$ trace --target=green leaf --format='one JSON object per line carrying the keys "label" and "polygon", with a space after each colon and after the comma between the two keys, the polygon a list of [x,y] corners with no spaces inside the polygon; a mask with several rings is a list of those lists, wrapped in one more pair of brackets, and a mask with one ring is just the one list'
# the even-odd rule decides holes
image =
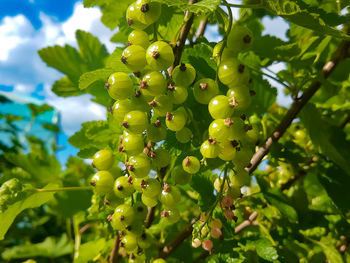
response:
{"label": "green leaf", "polygon": [[[78,148],[84,150],[94,148],[103,149],[110,144],[108,143],[117,144],[119,140],[119,136],[122,134],[122,130],[120,126],[114,126],[114,130],[110,124],[106,121],[94,121],[88,122],[82,124],[82,129],[69,138],[69,143]],[[88,152],[91,153],[91,151]]]}
{"label": "green leaf", "polygon": [[64,97],[75,96],[77,96],[83,94],[83,93],[80,89],[79,91],[78,85],[72,83],[72,82],[69,78],[65,77],[64,77],[59,80],[55,81],[55,82],[53,85],[52,90],[56,95]]}
{"label": "green leaf", "polygon": [[[29,191],[22,194],[20,200],[9,206],[6,211],[0,214],[0,220],[1,224],[0,233],[0,240],[3,240],[6,233],[13,222],[19,213],[20,214],[25,209],[38,207],[53,199],[54,192],[40,192]],[[49,189],[56,188],[58,185],[50,184],[43,189]]]}
{"label": "green leaf", "polygon": [[63,234],[60,238],[52,237],[53,236],[46,237],[44,241],[40,243],[32,243],[15,246],[7,249],[2,253],[2,257],[6,260],[21,259],[39,257],[55,258],[67,255],[73,252],[73,244],[69,240],[66,234]]}
{"label": "green leaf", "polygon": [[133,29],[129,26],[128,26],[126,22],[126,17],[125,19],[121,19],[121,21],[118,26],[118,32],[112,36],[110,40],[111,42],[120,43],[124,44],[127,43],[129,34],[131,33]]}
{"label": "green leaf", "polygon": [[350,176],[350,165],[347,158],[345,159],[343,154],[339,152],[339,148],[338,148],[331,142],[335,139],[339,140],[338,141],[338,145],[346,148],[344,149],[349,149],[349,147],[344,147],[350,143],[345,140],[345,135],[342,137],[337,137],[332,139],[332,134],[334,130],[339,128],[333,126],[329,124],[324,120],[322,118],[320,113],[314,104],[309,103],[305,106],[300,115],[301,120],[308,131],[310,135],[311,139],[315,146],[319,148],[321,153],[325,155],[347,172]]}
{"label": "green leaf", "polygon": [[325,254],[328,261],[334,263],[332,262],[340,263],[344,262],[339,252],[333,244],[334,243],[332,239],[329,237],[322,237],[320,241],[318,241],[310,239],[311,241],[320,246],[321,246],[322,249],[324,254]]}
{"label": "green leaf", "polygon": [[83,263],[92,261],[102,250],[106,250],[106,248],[108,244],[108,242],[106,242],[105,238],[102,238],[95,240],[84,243],[80,245],[79,250],[79,257],[75,259],[74,258],[74,263]]}
{"label": "green leaf", "polygon": [[268,239],[262,238],[258,240],[254,242],[254,243],[256,250],[256,251],[259,256],[260,257],[271,262],[272,262],[278,259],[278,254],[276,248],[274,248]]}
{"label": "green leaf", "polygon": [[178,13],[176,8],[172,7],[164,6],[162,6],[162,12],[160,17],[157,22],[157,28],[158,32],[162,37],[163,39],[167,39],[173,42],[176,42],[179,33],[184,23],[184,14],[182,13]]}
{"label": "green leaf", "polygon": [[79,81],[79,89],[82,90],[87,88],[92,84],[99,80],[106,82],[108,78],[114,71],[115,70],[104,68],[100,69],[98,69],[93,71],[87,72],[81,75]]}
{"label": "green leaf", "polygon": [[49,123],[44,123],[43,122],[42,127],[46,129],[54,132],[57,133],[61,130],[60,129],[58,125]]}
{"label": "green leaf", "polygon": [[281,16],[287,20],[296,24],[303,27],[308,28],[322,35],[326,34],[329,35],[347,40],[350,40],[350,37],[339,30],[337,30],[327,25],[322,19],[319,14],[315,13],[310,13],[309,11],[301,9],[299,5],[296,2],[287,0],[278,1],[272,0],[264,0],[263,5],[266,10],[270,11],[276,15]]}
{"label": "green leaf", "polygon": [[198,1],[194,4],[188,4],[188,0],[154,0],[156,1],[167,5],[176,7],[183,11],[189,10],[190,11],[197,14],[198,13],[203,13],[201,14],[212,12],[216,10],[216,9],[220,4],[220,0],[204,0]]}
{"label": "green leaf", "polygon": [[84,6],[85,8],[89,7],[93,7],[97,5],[100,6],[109,2],[111,0],[84,0]]}
{"label": "green leaf", "polygon": [[84,62],[80,56],[78,51],[74,48],[68,45],[66,45],[63,47],[55,45],[57,46],[49,47],[45,48],[38,51],[39,55],[43,61],[48,65],[46,66],[52,67],[67,75],[70,80],[74,83],[78,83],[79,78],[82,73],[88,70],[87,66]]}
{"label": "green leaf", "polygon": [[108,0],[106,4],[102,5],[101,9],[102,13],[102,16],[101,21],[108,27],[113,30],[113,29],[117,27],[124,15],[128,7],[133,1],[134,0],[128,0],[118,1],[117,5],[115,1],[111,0]]}
{"label": "green leaf", "polygon": [[84,59],[87,66],[89,70],[97,69],[99,68],[103,68],[104,66],[105,59],[108,57],[108,53],[105,46],[100,42],[98,38],[95,37],[91,34],[87,32],[81,30],[77,30],[76,33],[76,38],[78,43],[80,56]]}
{"label": "green leaf", "polygon": [[192,180],[191,185],[193,189],[199,193],[198,204],[200,207],[202,211],[208,211],[212,206],[215,203],[216,199],[215,195],[213,194],[214,190],[213,183],[211,179],[210,180],[211,175],[211,171],[208,171],[203,173],[197,174],[192,177]]}

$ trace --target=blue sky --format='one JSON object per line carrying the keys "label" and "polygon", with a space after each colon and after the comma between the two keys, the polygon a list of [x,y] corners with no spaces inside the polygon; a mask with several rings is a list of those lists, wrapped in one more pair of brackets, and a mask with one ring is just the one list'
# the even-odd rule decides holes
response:
{"label": "blue sky", "polygon": [[[82,122],[94,120],[105,119],[106,110],[100,106],[90,101],[90,95],[67,98],[58,97],[51,91],[51,87],[55,80],[63,76],[54,69],[49,68],[42,62],[37,54],[37,50],[47,46],[69,44],[76,47],[75,33],[77,29],[88,31],[101,39],[111,53],[116,46],[109,42],[109,38],[117,31],[111,31],[100,22],[101,13],[98,8],[83,9],[82,1],[66,0],[0,0],[1,7],[0,12],[0,91],[15,93],[23,97],[30,97],[53,106],[60,112],[60,116],[62,132],[59,137],[59,144],[65,147],[57,153],[59,159],[63,164],[69,155],[75,155],[77,151],[67,143],[67,138],[79,130]],[[274,20],[267,18],[262,21],[266,26],[266,32],[285,39],[285,32],[288,26],[282,19]],[[213,41],[221,40],[216,26],[210,26],[206,32],[206,37]],[[278,100],[288,105],[288,100],[280,93]],[[284,65],[275,65],[273,69],[277,73]],[[234,15],[238,18],[238,9],[233,8]]]}

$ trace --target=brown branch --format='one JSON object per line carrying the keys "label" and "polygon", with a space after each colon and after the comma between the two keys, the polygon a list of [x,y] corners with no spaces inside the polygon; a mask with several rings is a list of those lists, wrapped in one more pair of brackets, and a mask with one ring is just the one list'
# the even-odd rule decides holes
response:
{"label": "brown branch", "polygon": [[194,219],[191,223],[191,224],[186,227],[170,244],[163,247],[163,248],[159,253],[159,258],[167,258],[176,248],[182,244],[184,240],[185,240],[190,236],[191,236],[193,229],[193,224],[198,220]]}
{"label": "brown branch", "polygon": [[[258,166],[273,144],[279,140],[283,135],[292,122],[296,117],[302,109],[321,86],[321,81],[315,79],[305,91],[301,97],[295,100],[292,104],[290,108],[281,122],[272,134],[266,141],[264,145],[258,149],[258,150],[253,156],[251,160],[251,166],[245,169],[251,174]],[[324,79],[327,79],[334,70],[341,60],[343,60],[347,55],[348,50],[350,46],[350,41],[342,41],[338,48],[333,55],[331,60],[324,65],[322,71],[322,75]]]}
{"label": "brown branch", "polygon": [[[185,20],[186,22],[182,28],[177,42],[176,41],[176,45],[174,48],[174,53],[175,59],[173,64],[170,68],[169,74],[172,75],[172,72],[175,67],[180,63],[181,57],[184,47],[188,34],[192,26],[194,18],[194,14],[189,12],[190,11],[186,11],[185,16]],[[197,1],[195,0],[189,0],[189,4],[193,4]]]}
{"label": "brown branch", "polygon": [[119,234],[116,233],[115,238],[114,245],[111,252],[110,256],[109,263],[118,263],[119,257],[118,250],[119,252],[119,236],[121,236],[119,232]]}
{"label": "brown branch", "polygon": [[196,33],[195,38],[196,36],[196,40],[195,42],[197,43],[199,38],[203,36],[205,32],[208,21],[208,19],[206,18],[202,20],[201,20],[197,30]]}
{"label": "brown branch", "polygon": [[148,207],[148,211],[145,221],[145,227],[148,228],[150,227],[154,219],[155,209],[155,207]]}

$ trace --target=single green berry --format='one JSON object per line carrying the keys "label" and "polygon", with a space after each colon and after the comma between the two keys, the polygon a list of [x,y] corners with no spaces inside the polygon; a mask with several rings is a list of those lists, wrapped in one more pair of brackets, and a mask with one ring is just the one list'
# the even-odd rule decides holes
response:
{"label": "single green berry", "polygon": [[183,160],[182,165],[183,168],[187,173],[194,174],[198,172],[200,168],[200,163],[198,159],[196,157],[192,156],[188,156]]}
{"label": "single green berry", "polygon": [[158,168],[162,168],[168,166],[170,162],[171,158],[171,157],[168,151],[164,149],[160,148],[158,149],[156,149],[151,156],[152,161],[155,167],[156,166]]}
{"label": "single green berry", "polygon": [[119,147],[119,151],[121,152],[125,152],[129,155],[136,155],[143,152],[144,146],[144,139],[142,135],[140,134],[130,134],[126,132],[124,132],[122,143],[121,147]]}
{"label": "single green berry", "polygon": [[124,236],[123,236],[121,240],[120,246],[124,248],[125,250],[129,252],[134,251],[137,247],[137,239],[136,235],[132,234],[128,234]]}
{"label": "single green berry", "polygon": [[126,21],[129,26],[133,28],[138,30],[142,30],[146,28],[148,25],[149,24],[142,23],[139,19],[139,9],[138,11],[136,7],[134,2],[128,8],[126,14]]}
{"label": "single green berry", "polygon": [[243,64],[237,59],[234,58],[229,60],[225,60],[221,62],[218,68],[218,75],[219,79],[222,83],[226,85],[237,86],[247,85],[249,83],[250,79],[250,75],[248,70],[246,66]]}
{"label": "single green berry", "polygon": [[166,223],[173,224],[180,220],[180,213],[178,209],[177,208],[173,208],[169,210],[165,210],[161,212],[161,217],[165,219],[168,222]]}
{"label": "single green berry", "polygon": [[181,199],[181,193],[179,189],[175,186],[171,186],[167,184],[164,184],[164,187],[162,192],[161,193],[160,198],[159,198],[161,203],[165,206],[171,208],[173,208],[177,207]]}
{"label": "single green berry", "polygon": [[167,112],[166,117],[166,125],[169,130],[173,131],[177,131],[182,130],[186,123],[186,116],[183,111],[179,111],[177,110],[171,113],[169,112]]}
{"label": "single green berry", "polygon": [[150,161],[144,153],[140,154],[139,155],[130,157],[127,163],[126,162],[126,167],[129,171],[131,175],[135,177],[140,178],[147,176],[149,174],[151,167]]}
{"label": "single green berry", "polygon": [[101,194],[99,195],[104,195],[112,191],[113,189],[113,183],[114,179],[110,172],[106,171],[99,171],[93,176],[91,181],[91,185],[94,186],[96,193]]}
{"label": "single green berry", "polygon": [[145,183],[141,185],[143,195],[144,195],[151,198],[157,198],[161,192],[161,186],[158,180],[153,178],[149,178],[148,180],[144,182]]}
{"label": "single green berry", "polygon": [[125,115],[124,120],[122,123],[122,124],[124,127],[129,133],[140,134],[147,128],[148,124],[148,118],[146,113],[142,111],[131,111]]}
{"label": "single green berry", "polygon": [[236,147],[240,144],[235,140],[232,141],[226,140],[219,143],[220,151],[219,155],[217,156],[221,159],[225,161],[230,161],[234,159],[236,152]]}
{"label": "single green berry", "polygon": [[159,71],[168,69],[173,63],[174,61],[174,56],[173,51],[170,45],[163,41],[157,41],[155,42],[149,46],[146,52],[146,59],[149,66],[151,69]]}
{"label": "single green berry", "polygon": [[148,197],[143,194],[142,193],[141,199],[144,204],[149,207],[155,207],[158,203],[158,202],[157,198]]}
{"label": "single green berry", "polygon": [[133,72],[137,72],[142,71],[145,66],[147,62],[146,61],[146,52],[144,48],[138,45],[131,45],[124,49],[124,50],[122,54],[121,60],[127,67],[127,68]]}
{"label": "single green berry", "polygon": [[200,149],[201,154],[206,158],[216,158],[220,152],[220,149],[215,139],[209,139],[205,141],[204,141],[201,146]]}
{"label": "single green berry", "polygon": [[116,100],[112,107],[112,112],[113,116],[118,122],[122,122],[126,114],[134,109],[132,102],[130,99],[126,99],[122,100]]}
{"label": "single green berry", "polygon": [[192,139],[193,135],[192,131],[189,128],[185,127],[184,128],[176,132],[176,137],[177,141],[179,141],[181,143],[187,143]]}
{"label": "single green berry", "polygon": [[252,46],[253,38],[252,32],[246,27],[235,24],[232,28],[228,36],[227,42],[227,46],[232,49],[238,51],[244,51],[248,49]]}
{"label": "single green berry", "polygon": [[184,170],[182,166],[183,165],[176,165],[171,172],[171,175],[174,180],[176,184],[182,185],[186,185],[186,184],[190,183],[191,179],[192,179],[192,175]]}
{"label": "single green berry", "polygon": [[238,111],[240,111],[248,109],[251,103],[251,96],[249,90],[250,89],[246,86],[238,86],[240,87],[234,86],[236,87],[230,87],[230,88],[227,92],[227,96],[231,98],[232,99],[232,103],[235,105],[235,109]]}
{"label": "single green berry", "polygon": [[144,48],[145,49],[147,49],[150,43],[149,41],[149,37],[147,33],[141,30],[135,30],[131,32],[128,37],[128,45],[138,45]]}
{"label": "single green berry", "polygon": [[161,95],[165,93],[167,89],[167,85],[166,80],[163,75],[159,72],[158,71],[154,71],[145,75],[140,83],[140,89],[144,90],[144,91],[146,95],[148,94],[154,96]]}
{"label": "single green berry", "polygon": [[99,170],[107,170],[111,168],[114,162],[114,159],[112,151],[107,149],[103,149],[105,150],[101,150],[95,153],[93,157],[93,161],[92,163],[95,168]]}
{"label": "single green berry", "polygon": [[138,19],[143,23],[148,25],[152,24],[158,20],[161,14],[161,7],[160,3],[149,0],[138,0],[135,2],[135,6],[137,10],[138,14]]}
{"label": "single green berry", "polygon": [[231,117],[234,112],[236,104],[236,101],[232,98],[223,95],[219,95],[214,97],[209,101],[208,108],[209,112],[213,119],[223,119]]}
{"label": "single green berry", "polygon": [[106,85],[109,94],[112,98],[116,100],[121,99],[125,99],[131,96],[133,92],[133,83],[130,77],[126,73],[122,72],[117,72],[115,73],[114,73],[110,76]]}
{"label": "single green berry", "polygon": [[133,207],[127,204],[122,204],[118,206],[117,206],[113,214],[111,223],[112,227],[116,230],[123,230],[130,224],[131,224],[134,218],[134,211]]}
{"label": "single green berry", "polygon": [[153,142],[159,142],[165,139],[167,134],[167,129],[163,126],[165,125],[161,124],[160,120],[156,120],[155,123],[149,124],[147,129],[146,131],[147,139]]}
{"label": "single green berry", "polygon": [[164,117],[166,116],[167,112],[171,112],[173,105],[172,101],[170,97],[166,95],[159,95],[161,96],[157,96],[150,102],[149,103],[153,108],[154,112],[157,116]]}
{"label": "single green berry", "polygon": [[168,91],[167,95],[171,98],[174,104],[181,104],[185,102],[188,96],[188,92],[186,87],[181,86],[177,86],[170,84],[168,86]]}
{"label": "single green berry", "polygon": [[175,67],[172,74],[172,77],[176,85],[183,86],[185,86],[186,87],[191,85],[195,79],[196,75],[196,71],[192,65],[188,64],[181,63],[181,64]]}
{"label": "single green berry", "polygon": [[115,180],[113,188],[115,195],[121,198],[123,198],[131,196],[134,191],[134,188],[132,182],[132,177],[122,176],[120,177],[119,177]]}
{"label": "single green berry", "polygon": [[201,79],[194,84],[193,89],[194,96],[197,102],[201,103],[202,104],[208,104],[213,97],[219,93],[219,89],[217,84],[214,80],[207,78],[203,78],[205,79]]}

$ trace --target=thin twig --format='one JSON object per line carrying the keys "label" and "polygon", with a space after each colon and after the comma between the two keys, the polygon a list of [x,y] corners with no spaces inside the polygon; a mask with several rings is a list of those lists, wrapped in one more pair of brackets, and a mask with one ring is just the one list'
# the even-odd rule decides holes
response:
{"label": "thin twig", "polygon": [[[299,99],[297,99],[292,103],[291,107],[288,111],[285,116],[269,138],[268,138],[263,146],[259,148],[257,152],[253,156],[251,160],[251,166],[245,169],[251,174],[255,170],[268,152],[272,145],[280,139],[283,135],[292,122],[296,117],[302,109],[321,86],[322,82],[318,80],[314,80]],[[350,46],[350,41],[342,41],[338,48],[333,55],[332,59],[324,65],[322,71],[322,75],[325,79],[329,77],[341,60],[343,60],[347,55],[347,51]]]}
{"label": "thin twig", "polygon": [[118,254],[119,248],[119,234],[116,233],[115,238],[114,245],[111,252],[110,256],[109,263],[118,263],[119,257],[119,252]]}
{"label": "thin twig", "polygon": [[148,207],[148,211],[145,221],[145,227],[148,228],[150,227],[154,219],[155,207]]}
{"label": "thin twig", "polygon": [[[175,58],[174,62],[169,71],[170,75],[172,75],[172,72],[175,67],[180,63],[181,57],[185,44],[188,34],[192,26],[194,18],[194,14],[189,12],[190,11],[186,11],[185,18],[186,23],[184,25],[181,30],[178,40],[175,47],[174,48],[174,54]],[[190,0],[188,4],[192,4],[196,2],[196,0]]]}
{"label": "thin twig", "polygon": [[208,19],[206,18],[202,20],[201,20],[199,25],[195,36],[196,38],[195,42],[197,43],[199,38],[203,36],[204,36],[204,35],[208,21]]}

